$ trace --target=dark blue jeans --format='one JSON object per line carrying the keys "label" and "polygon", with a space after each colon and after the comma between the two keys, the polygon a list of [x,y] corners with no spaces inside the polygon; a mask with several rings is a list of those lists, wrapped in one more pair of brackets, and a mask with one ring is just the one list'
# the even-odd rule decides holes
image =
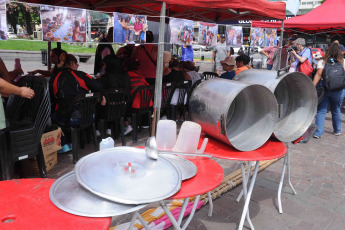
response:
{"label": "dark blue jeans", "polygon": [[341,113],[340,109],[345,95],[344,94],[344,90],[341,90],[333,92],[327,91],[325,91],[323,99],[318,106],[318,108],[315,123],[317,125],[317,129],[313,135],[317,136],[321,137],[322,136],[324,132],[324,128],[325,118],[327,112],[328,106],[329,103],[330,105],[330,110],[332,114],[332,124],[334,133],[340,133],[342,129],[341,117]]}

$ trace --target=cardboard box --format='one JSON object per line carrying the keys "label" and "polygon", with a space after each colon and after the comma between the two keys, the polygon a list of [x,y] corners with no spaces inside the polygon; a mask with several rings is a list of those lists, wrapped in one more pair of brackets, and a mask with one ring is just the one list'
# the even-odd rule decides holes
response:
{"label": "cardboard box", "polygon": [[56,129],[56,130],[49,132],[43,134],[41,140],[41,144],[44,157],[46,165],[46,170],[48,171],[52,168],[57,164],[57,151],[61,149],[61,137],[62,133],[61,128]]}

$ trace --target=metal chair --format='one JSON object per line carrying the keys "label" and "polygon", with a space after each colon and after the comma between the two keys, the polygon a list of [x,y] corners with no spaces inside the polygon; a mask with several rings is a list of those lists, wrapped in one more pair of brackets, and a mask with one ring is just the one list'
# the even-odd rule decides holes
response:
{"label": "metal chair", "polygon": [[104,113],[100,121],[100,125],[103,137],[105,136],[105,132],[107,124],[111,123],[111,126],[112,132],[117,139],[118,136],[118,127],[120,126],[121,131],[121,135],[122,145],[124,146],[126,145],[124,133],[124,118],[126,114],[126,108],[128,103],[129,97],[129,92],[125,92],[122,90],[118,90],[112,89],[105,92],[105,96],[107,101],[107,105],[105,106]]}
{"label": "metal chair", "polygon": [[13,168],[15,162],[25,159],[36,157],[41,178],[42,177],[46,177],[46,169],[41,144],[41,138],[47,124],[50,113],[50,105],[48,85],[47,80],[41,77],[33,76],[25,76],[19,81],[19,86],[25,86],[29,87],[35,91],[35,97],[31,100],[22,98],[14,95],[10,96],[6,109],[6,116],[9,120],[8,127],[2,135],[2,139],[6,139],[6,143],[8,143],[7,149],[3,149],[6,155],[1,161],[2,172],[5,179],[13,179]]}
{"label": "metal chair", "polygon": [[147,114],[148,115],[149,125],[149,135],[151,135],[152,105],[152,101],[154,94],[154,86],[150,85],[146,85],[148,86],[141,86],[136,89],[131,96],[130,103],[131,106],[133,106],[133,101],[134,103],[137,95],[140,97],[139,108],[131,108],[132,124],[133,130],[132,135],[133,139],[133,143],[137,143],[137,135],[138,127],[137,128],[138,119],[137,121],[138,115],[143,115]]}
{"label": "metal chair", "polygon": [[217,73],[213,72],[203,72],[204,78],[204,80],[207,80],[211,78],[219,77]]}

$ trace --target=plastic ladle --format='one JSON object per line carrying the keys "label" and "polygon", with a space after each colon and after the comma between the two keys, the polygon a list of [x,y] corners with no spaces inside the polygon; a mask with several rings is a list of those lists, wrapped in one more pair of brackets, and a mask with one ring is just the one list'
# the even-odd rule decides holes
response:
{"label": "plastic ladle", "polygon": [[[149,137],[145,145],[145,149],[147,156],[148,156],[153,159],[158,159],[158,154],[170,154],[177,155],[190,156],[194,156],[203,157],[212,158],[213,156],[209,154],[205,154],[189,153],[175,152],[163,151],[159,151],[158,153],[157,147],[156,140],[154,136],[150,137]],[[199,151],[202,152],[205,150],[208,140],[209,139],[205,138],[203,143]]]}

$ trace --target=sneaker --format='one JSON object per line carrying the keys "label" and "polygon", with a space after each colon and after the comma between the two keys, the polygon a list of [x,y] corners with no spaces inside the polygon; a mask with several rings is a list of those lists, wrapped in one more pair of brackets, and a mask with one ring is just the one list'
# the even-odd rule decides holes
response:
{"label": "sneaker", "polygon": [[106,132],[107,135],[111,135],[111,129],[107,129]]}
{"label": "sneaker", "polygon": [[314,135],[313,138],[320,139],[322,137],[320,136]]}
{"label": "sneaker", "polygon": [[62,149],[58,150],[59,155],[60,153],[64,153],[68,152],[72,150],[71,147],[70,149],[68,144],[66,144],[62,146]]}
{"label": "sneaker", "polygon": [[124,132],[124,136],[125,135],[129,134],[133,129],[132,126],[128,125],[125,130]]}
{"label": "sneaker", "polygon": [[338,132],[333,134],[336,136],[338,136],[342,133]]}

